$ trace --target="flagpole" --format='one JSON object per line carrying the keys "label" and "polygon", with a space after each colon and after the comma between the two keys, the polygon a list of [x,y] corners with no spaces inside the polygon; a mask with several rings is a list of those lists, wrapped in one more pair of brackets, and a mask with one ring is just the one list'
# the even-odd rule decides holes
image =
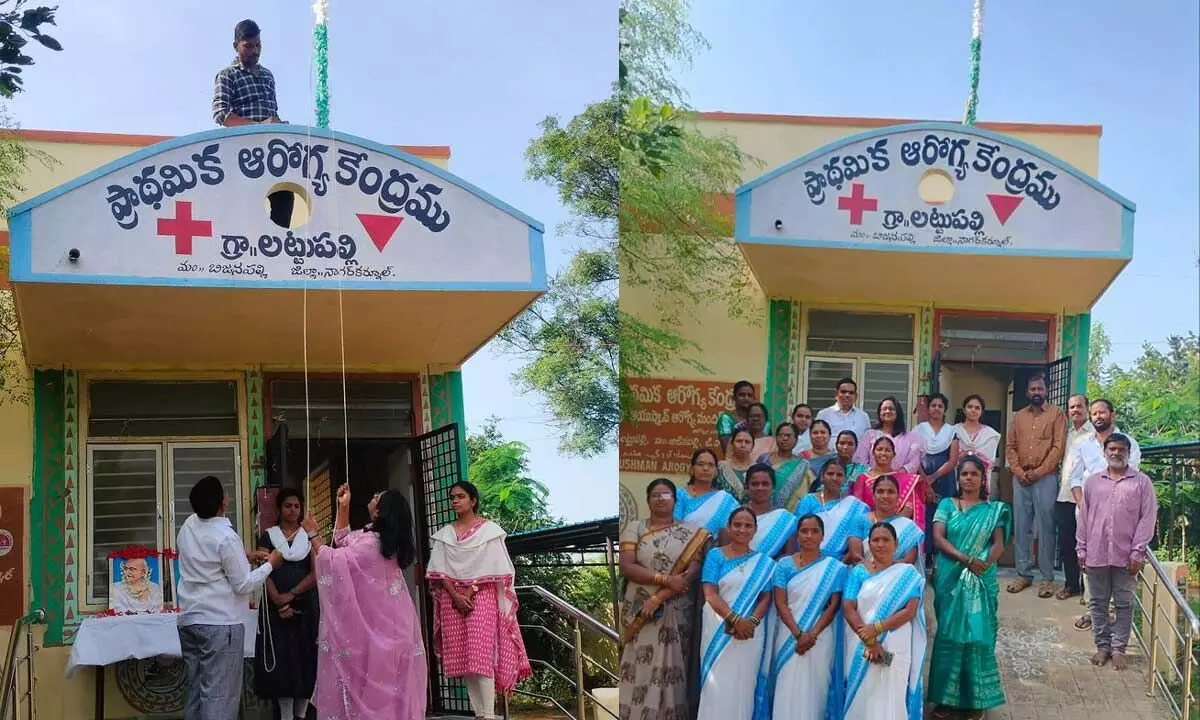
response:
{"label": "flagpole", "polygon": [[981,50],[981,35],[985,0],[974,0],[972,15],[972,36],[970,46],[969,77],[969,93],[965,108],[963,125],[971,126],[975,125],[978,102],[978,93],[980,72]]}
{"label": "flagpole", "polygon": [[315,18],[314,35],[314,52],[316,75],[315,108],[315,116],[316,126],[323,129],[329,129],[330,117],[328,77],[328,0],[315,0],[312,6]]}

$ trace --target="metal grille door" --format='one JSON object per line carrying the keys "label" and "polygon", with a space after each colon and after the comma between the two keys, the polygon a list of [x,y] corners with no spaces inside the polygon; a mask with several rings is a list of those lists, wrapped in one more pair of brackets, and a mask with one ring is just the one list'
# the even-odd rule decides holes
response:
{"label": "metal grille door", "polygon": [[[449,487],[462,479],[461,470],[458,424],[450,424],[417,438],[418,502],[421,507],[418,532],[422,560],[428,561],[431,535],[455,518],[449,500]],[[470,715],[471,709],[465,686],[461,680],[444,677],[435,653],[431,651],[428,655],[430,662],[430,675],[431,708],[434,712]],[[427,638],[432,640],[434,604],[427,590],[422,596],[423,613]]]}

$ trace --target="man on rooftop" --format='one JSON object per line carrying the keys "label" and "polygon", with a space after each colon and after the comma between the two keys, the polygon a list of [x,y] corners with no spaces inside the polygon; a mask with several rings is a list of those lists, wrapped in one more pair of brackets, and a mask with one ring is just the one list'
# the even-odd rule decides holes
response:
{"label": "man on rooftop", "polygon": [[[234,127],[258,124],[276,124],[285,123],[278,116],[278,105],[274,75],[259,63],[262,47],[259,27],[255,21],[246,18],[235,26],[233,44],[236,56],[232,64],[224,68],[216,75],[212,106],[213,118],[218,125]],[[277,226],[290,228],[295,196],[291,192],[281,191],[270,194],[271,219]]]}

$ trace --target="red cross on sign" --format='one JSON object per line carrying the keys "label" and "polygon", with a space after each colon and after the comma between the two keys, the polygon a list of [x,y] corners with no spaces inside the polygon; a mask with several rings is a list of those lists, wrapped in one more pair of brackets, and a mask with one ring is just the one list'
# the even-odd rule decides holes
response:
{"label": "red cross on sign", "polygon": [[865,185],[853,182],[851,195],[847,197],[838,197],[838,211],[845,210],[850,212],[850,225],[861,225],[864,212],[877,212],[878,202],[877,198],[865,198]]}
{"label": "red cross on sign", "polygon": [[177,201],[175,203],[176,218],[171,219],[159,218],[157,222],[157,235],[162,236],[173,236],[175,241],[175,254],[180,255],[192,255],[192,239],[199,237],[212,237],[212,222],[205,220],[192,220],[192,203],[188,201]]}

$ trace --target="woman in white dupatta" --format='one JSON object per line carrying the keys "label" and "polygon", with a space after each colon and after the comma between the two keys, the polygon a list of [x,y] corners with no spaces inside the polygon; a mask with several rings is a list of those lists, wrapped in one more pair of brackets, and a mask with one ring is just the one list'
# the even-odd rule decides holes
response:
{"label": "woman in white dupatta", "polygon": [[841,591],[848,568],[833,558],[823,555],[821,549],[825,528],[818,514],[807,514],[799,519],[799,552],[781,559],[777,564],[774,583],[774,603],[781,626],[775,634],[771,650],[774,717],[801,720],[825,720],[826,716],[840,717],[842,706],[843,673],[841,651]]}
{"label": "woman in white dupatta", "polygon": [[770,465],[762,463],[751,466],[746,475],[748,501],[747,506],[756,516],[756,531],[749,545],[752,552],[762,553],[773,559],[778,558],[794,539],[797,526],[797,517],[785,509],[776,507],[772,501],[776,480],[775,472]]}
{"label": "woman in white dupatta", "polygon": [[861,565],[850,571],[843,594],[843,613],[846,623],[844,659],[846,667],[844,720],[922,720],[924,705],[921,678],[927,643],[927,636],[923,609],[924,577],[913,565],[893,561],[896,550],[897,532],[891,524],[879,521],[869,531],[870,552],[877,559],[872,566]]}
{"label": "woman in white dupatta", "polygon": [[769,592],[774,572],[774,563],[768,556],[750,551],[749,543],[755,532],[756,522],[754,514],[746,508],[739,508],[730,516],[728,530],[729,544],[708,552],[701,574],[705,603],[702,614],[701,635],[700,692],[698,720],[751,720],[759,717],[764,709],[768,715],[766,678],[760,678],[761,662],[767,646],[766,631],[760,627],[770,602]]}
{"label": "woman in white dupatta", "polygon": [[738,508],[738,500],[728,492],[715,486],[718,470],[718,460],[715,451],[707,448],[700,448],[693,453],[690,464],[689,480],[685,486],[677,489],[674,517],[677,521],[689,523],[706,529],[714,539],[725,528],[731,513]]}
{"label": "woman in white dupatta", "polygon": [[997,458],[1001,436],[996,430],[982,423],[982,416],[986,409],[982,396],[972,394],[965,399],[962,405],[965,421],[955,426],[955,436],[958,442],[957,455],[954,459],[955,465],[968,455],[974,456],[985,462],[984,477],[984,487],[990,487],[990,475]]}
{"label": "woman in white dupatta", "polygon": [[820,547],[822,555],[835,559],[848,566],[854,566],[864,558],[863,539],[870,524],[867,520],[870,510],[865,504],[851,495],[845,494],[846,466],[839,457],[823,464],[820,490],[805,496],[797,510],[799,517],[813,513],[821,518],[823,531],[823,539]]}
{"label": "woman in white dupatta", "polygon": [[505,546],[506,533],[500,526],[476,515],[480,494],[470,482],[456,482],[450,488],[451,506],[458,518],[434,534],[426,576],[435,603],[433,644],[447,677],[463,678],[476,718],[495,718],[495,694],[509,695],[522,680],[531,676],[531,669],[517,621],[518,602],[514,590],[515,570]]}

